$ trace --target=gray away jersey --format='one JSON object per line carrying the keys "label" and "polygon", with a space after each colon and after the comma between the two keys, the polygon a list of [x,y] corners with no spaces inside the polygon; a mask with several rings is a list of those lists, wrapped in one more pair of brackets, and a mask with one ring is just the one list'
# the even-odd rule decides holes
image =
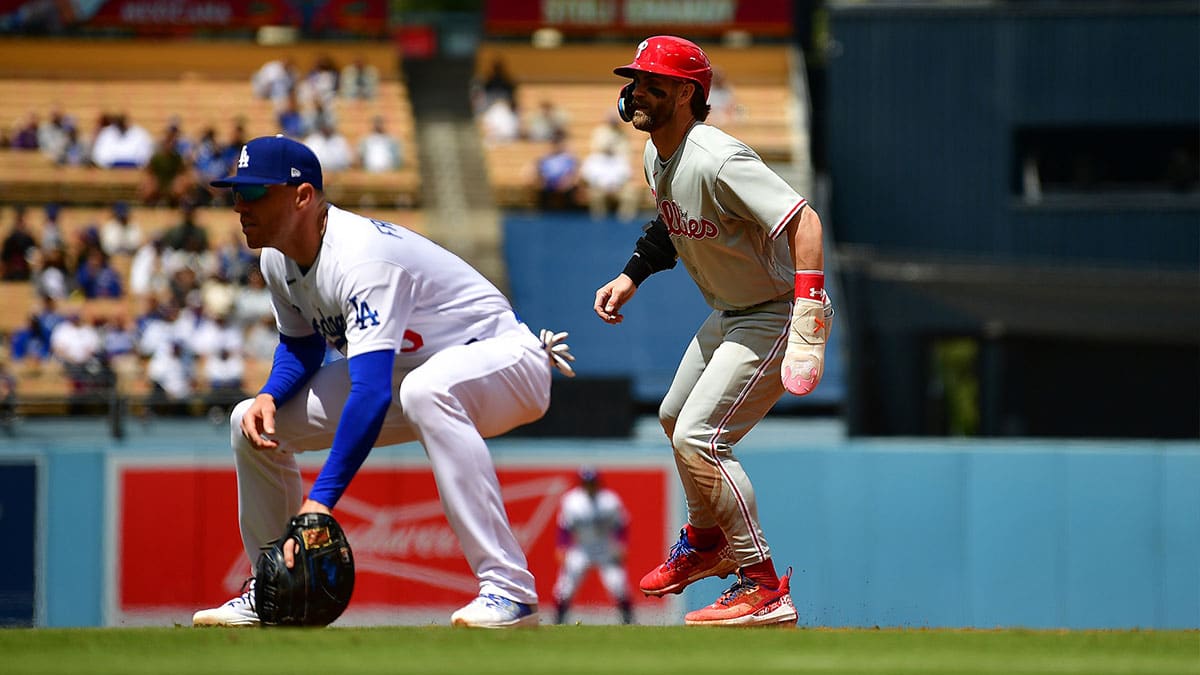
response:
{"label": "gray away jersey", "polygon": [[794,271],[786,237],[780,237],[789,222],[808,202],[765,164],[748,146],[717,128],[696,122],[672,157],[662,162],[652,141],[647,140],[644,152],[644,172],[655,198],[658,214],[665,222],[678,255],[707,302],[715,310],[737,310],[793,295]]}

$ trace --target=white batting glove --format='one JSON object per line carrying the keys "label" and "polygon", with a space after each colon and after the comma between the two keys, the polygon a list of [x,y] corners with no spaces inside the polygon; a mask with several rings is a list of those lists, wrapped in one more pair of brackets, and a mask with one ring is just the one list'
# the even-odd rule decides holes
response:
{"label": "white batting glove", "polygon": [[545,329],[540,329],[539,338],[550,359],[551,365],[568,377],[575,377],[575,372],[569,363],[575,360],[574,356],[570,354],[569,345],[565,343],[565,339],[570,335],[566,332],[555,332]]}
{"label": "white batting glove", "polygon": [[786,390],[794,395],[801,396],[811,393],[817,386],[823,374],[826,344],[832,327],[834,312],[827,295],[822,288],[816,298],[797,297],[794,302],[787,344],[781,369],[781,379]]}

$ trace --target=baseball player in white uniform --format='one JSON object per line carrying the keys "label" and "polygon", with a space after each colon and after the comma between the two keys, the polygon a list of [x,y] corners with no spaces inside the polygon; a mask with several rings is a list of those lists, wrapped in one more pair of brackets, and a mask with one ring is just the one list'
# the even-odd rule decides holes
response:
{"label": "baseball player in white uniform", "polygon": [[628,592],[628,580],[624,565],[628,536],[629,516],[619,495],[612,490],[602,486],[599,473],[593,467],[582,467],[579,472],[579,485],[567,491],[560,501],[556,550],[560,568],[554,589],[557,613],[555,623],[562,624],[584,574],[592,567],[598,568],[602,583],[617,605],[620,612],[622,623],[632,623],[632,610]]}
{"label": "baseball player in white uniform", "polygon": [[[492,627],[537,625],[538,614],[534,580],[508,521],[493,463],[484,440],[541,417],[548,407],[552,364],[569,371],[565,334],[535,336],[515,315],[505,296],[463,260],[410,230],[339,209],[325,201],[320,163],[309,147],[281,136],[256,138],[243,146],[236,173],[212,184],[234,189],[234,206],[249,248],[261,248],[261,269],[271,292],[280,341],[269,378],[255,398],[240,402],[231,413],[231,440],[237,469],[240,526],[246,555],[252,565],[262,545],[278,537],[293,514],[311,512],[330,513],[373,447],[419,440],[426,450],[447,518],[479,583],[479,596],[451,616],[453,625]],[[193,625],[257,625],[252,587],[218,608],[196,612]],[[330,449],[316,480],[306,497],[294,453]],[[347,357],[322,365],[328,344]]]}
{"label": "baseball player in white uniform", "polygon": [[644,154],[644,172],[657,206],[658,218],[648,225],[623,273],[596,291],[594,311],[612,325],[623,320],[620,310],[650,274],[673,267],[680,259],[712,310],[687,348],[658,415],[672,446],[687,502],[688,520],[666,561],[640,580],[641,591],[654,597],[677,592],[700,578],[738,574],[735,582],[714,604],[685,615],[688,625],[768,625],[798,621],[789,591],[790,572],[779,577],[758,518],[753,486],[732,449],[787,391],[802,396],[814,390],[821,377],[833,310],[824,291],[821,221],[806,200],[765,165],[753,149],[705,122],[713,69],[699,46],[674,36],[656,36],[639,43],[633,62],[615,69],[615,74],[633,80],[621,90],[618,106],[621,117],[649,135]]}

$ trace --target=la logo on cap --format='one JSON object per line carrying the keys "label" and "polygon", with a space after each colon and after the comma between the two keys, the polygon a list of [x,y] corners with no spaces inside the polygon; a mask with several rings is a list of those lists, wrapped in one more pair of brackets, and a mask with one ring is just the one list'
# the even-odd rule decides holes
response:
{"label": "la logo on cap", "polygon": [[239,168],[248,168],[250,163],[250,157],[247,148],[247,146],[243,146],[239,158],[237,166]]}

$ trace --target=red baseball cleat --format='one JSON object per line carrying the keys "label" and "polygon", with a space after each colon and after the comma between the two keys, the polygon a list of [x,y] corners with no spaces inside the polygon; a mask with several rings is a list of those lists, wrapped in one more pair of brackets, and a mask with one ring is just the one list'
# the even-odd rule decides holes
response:
{"label": "red baseball cleat", "polygon": [[685,587],[698,580],[712,576],[726,577],[738,570],[738,566],[732,557],[732,553],[723,537],[719,544],[710,549],[702,551],[693,548],[687,538],[686,529],[681,529],[680,538],[676,544],[672,546],[666,561],[643,577],[640,583],[640,589],[646,596],[661,596],[667,594],[681,592]]}
{"label": "red baseball cleat", "polygon": [[707,607],[688,613],[685,617],[685,625],[737,626],[760,626],[786,624],[795,624],[798,618],[789,590],[791,568],[781,579],[778,589],[770,590],[747,578],[739,572],[737,580],[717,601]]}

